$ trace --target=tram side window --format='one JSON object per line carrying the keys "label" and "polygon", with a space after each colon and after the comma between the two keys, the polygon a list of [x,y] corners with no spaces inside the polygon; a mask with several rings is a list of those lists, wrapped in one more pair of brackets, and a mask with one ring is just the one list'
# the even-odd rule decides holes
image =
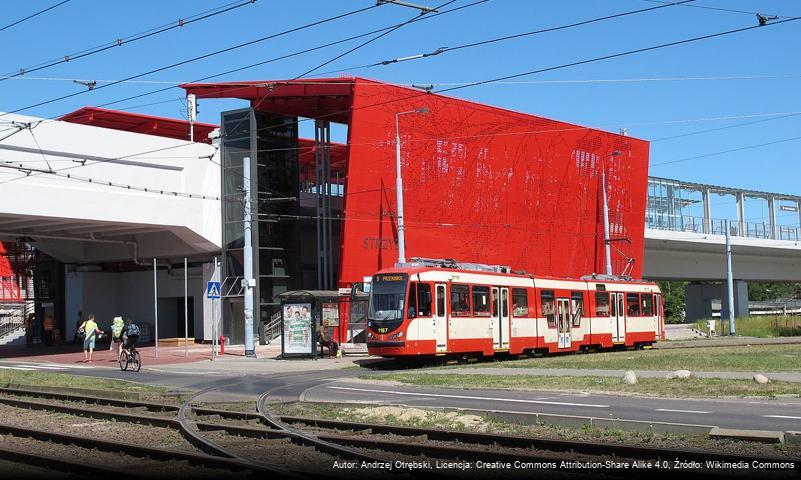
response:
{"label": "tram side window", "polygon": [[525,317],[529,315],[528,300],[527,293],[526,289],[520,288],[515,288],[512,290],[513,310],[513,315],[516,317]]}
{"label": "tram side window", "polygon": [[431,315],[432,296],[431,295],[431,285],[426,283],[419,283],[417,286],[418,312],[418,316],[425,317],[430,317]]}
{"label": "tram side window", "polygon": [[441,317],[445,316],[445,285],[437,285],[437,315]]}
{"label": "tram side window", "polygon": [[451,287],[451,316],[470,316],[470,309],[469,286],[456,284]]}
{"label": "tram side window", "polygon": [[652,294],[648,293],[646,294],[641,294],[641,311],[642,315],[647,317],[654,316],[654,307],[653,298]]}
{"label": "tram side window", "polygon": [[548,326],[548,328],[556,328],[555,309],[554,290],[543,290],[541,293],[542,316],[546,318]]}
{"label": "tram side window", "polygon": [[610,308],[609,293],[605,292],[595,292],[595,315],[598,317],[608,317],[610,314]]}
{"label": "tram side window", "polygon": [[583,314],[584,306],[584,297],[583,292],[579,291],[571,291],[571,303],[572,325],[574,327],[580,327],[581,319]]}
{"label": "tram side window", "polygon": [[627,315],[631,317],[636,317],[640,316],[640,309],[639,294],[635,293],[629,293],[626,295],[627,309]]}
{"label": "tram side window", "polygon": [[472,289],[473,311],[473,316],[490,316],[490,288],[487,286],[473,286]]}
{"label": "tram side window", "polygon": [[417,309],[417,288],[418,284],[412,281],[409,288],[409,294],[407,310],[407,318],[412,318],[416,317]]}

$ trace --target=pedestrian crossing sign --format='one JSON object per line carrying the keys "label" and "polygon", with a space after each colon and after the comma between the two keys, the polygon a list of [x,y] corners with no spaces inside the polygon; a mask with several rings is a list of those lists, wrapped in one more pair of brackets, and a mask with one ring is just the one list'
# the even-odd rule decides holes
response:
{"label": "pedestrian crossing sign", "polygon": [[218,299],[221,297],[220,292],[221,291],[220,282],[209,281],[207,284],[207,299]]}

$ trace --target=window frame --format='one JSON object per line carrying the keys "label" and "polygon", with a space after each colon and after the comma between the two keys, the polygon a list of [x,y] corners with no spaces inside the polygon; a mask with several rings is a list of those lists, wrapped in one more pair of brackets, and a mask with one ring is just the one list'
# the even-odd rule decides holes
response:
{"label": "window frame", "polygon": [[[493,315],[492,308],[492,287],[485,285],[471,285],[470,288],[471,312],[473,317],[477,317],[481,318],[486,317],[490,317]],[[476,293],[475,295],[476,288],[482,289],[486,289],[486,310],[478,311],[476,309]],[[481,294],[481,290],[479,290],[479,295]]]}
{"label": "window frame", "polygon": [[[571,324],[572,328],[580,328],[582,318],[584,314],[585,304],[584,291],[571,291],[570,303],[571,311],[570,313],[571,317]],[[576,306],[573,302],[580,301],[578,315],[574,311]]]}
{"label": "window frame", "polygon": [[[595,291],[594,299],[595,301],[595,309],[594,311],[595,317],[608,318],[612,316],[612,303],[610,299],[610,292],[604,291]],[[599,295],[601,298],[606,297],[606,305],[607,309],[605,314],[600,312],[599,307]]]}
{"label": "window frame", "polygon": [[[528,317],[530,314],[530,309],[528,299],[528,288],[512,287],[512,317]],[[521,307],[517,305],[516,299],[520,298],[525,298],[525,305]],[[520,307],[521,311],[522,312],[518,313],[518,308]]]}
{"label": "window frame", "polygon": [[[627,292],[625,299],[625,311],[627,317],[641,317],[640,295],[635,292]],[[632,305],[636,305],[636,313],[630,313]],[[632,298],[636,299],[636,301],[632,302]]]}
{"label": "window frame", "polygon": [[[655,311],[655,306],[654,295],[651,293],[640,293],[640,308],[641,316],[646,317],[652,317],[656,316]],[[650,299],[650,313],[646,314],[645,311],[645,303],[646,299]]]}
{"label": "window frame", "polygon": [[[431,284],[426,282],[417,282],[416,295],[417,304],[416,305],[417,313],[417,317],[430,318],[433,316],[433,300],[432,293]],[[428,289],[428,314],[424,315],[421,311],[421,287]]]}
{"label": "window frame", "polygon": [[[451,316],[456,317],[471,317],[472,306],[471,303],[470,286],[467,284],[451,284],[451,290],[449,300]],[[454,295],[461,290],[463,286],[466,290],[466,302],[467,300],[466,310],[462,310],[455,308],[454,303]]]}
{"label": "window frame", "polygon": [[[552,329],[556,328],[556,301],[555,290],[540,290],[540,306],[541,304],[540,312],[542,316],[546,319],[548,328]],[[550,302],[551,308],[550,319],[548,314],[546,314],[545,308],[548,301]]]}

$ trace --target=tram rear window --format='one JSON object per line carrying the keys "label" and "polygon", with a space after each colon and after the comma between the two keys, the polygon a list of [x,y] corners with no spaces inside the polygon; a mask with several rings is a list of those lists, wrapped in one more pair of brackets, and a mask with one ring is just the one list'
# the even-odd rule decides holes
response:
{"label": "tram rear window", "polygon": [[529,315],[528,300],[527,293],[526,289],[520,288],[515,288],[512,290],[513,310],[513,315],[517,317],[524,317]]}
{"label": "tram rear window", "polygon": [[451,316],[470,316],[470,296],[469,287],[466,285],[454,284],[451,288]]}

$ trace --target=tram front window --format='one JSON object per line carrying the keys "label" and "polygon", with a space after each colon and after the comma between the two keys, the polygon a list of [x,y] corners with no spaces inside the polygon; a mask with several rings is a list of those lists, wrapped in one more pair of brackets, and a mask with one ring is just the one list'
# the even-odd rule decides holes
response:
{"label": "tram front window", "polygon": [[383,274],[374,276],[372,281],[368,316],[370,329],[376,333],[385,334],[393,331],[399,327],[403,320],[403,315],[408,279],[408,274]]}

